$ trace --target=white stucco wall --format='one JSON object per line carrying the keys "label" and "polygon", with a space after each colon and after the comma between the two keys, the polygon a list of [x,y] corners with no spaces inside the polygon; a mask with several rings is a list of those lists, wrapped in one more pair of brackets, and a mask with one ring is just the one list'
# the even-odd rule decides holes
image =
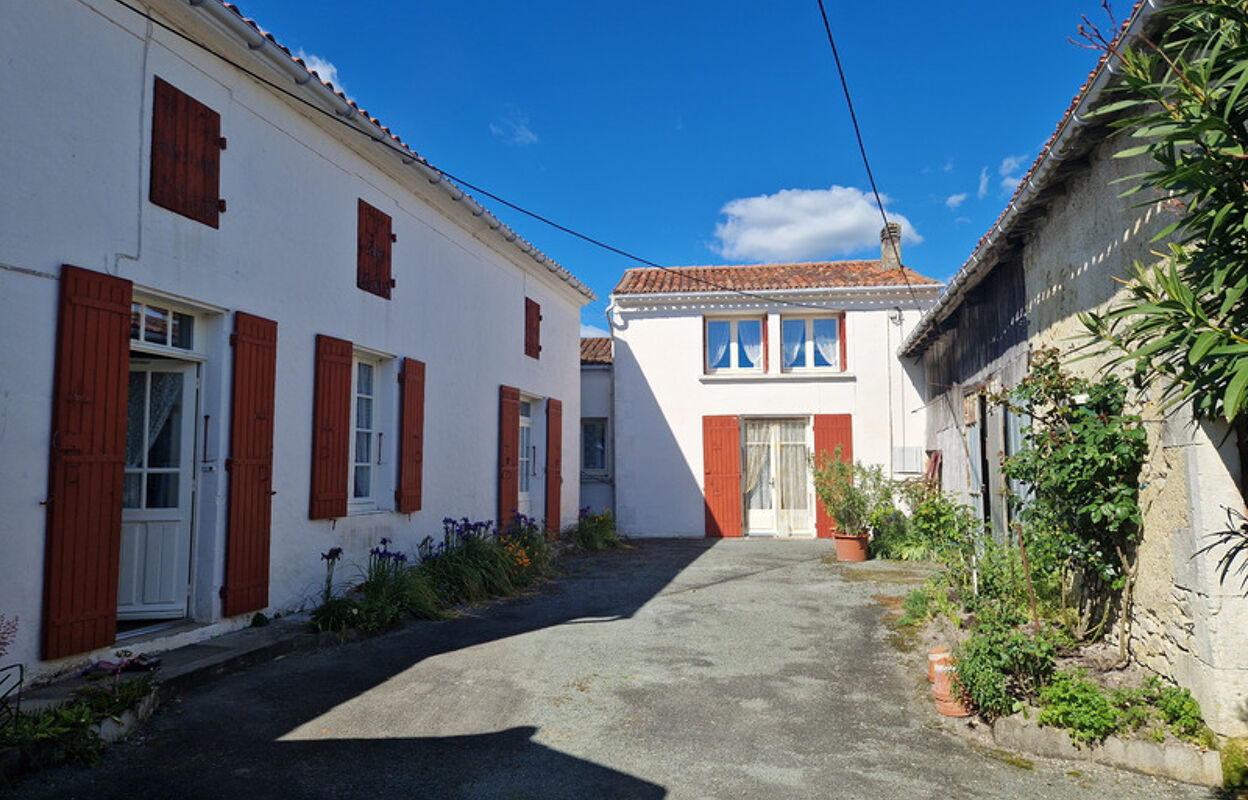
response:
{"label": "white stucco wall", "polygon": [[[921,412],[921,376],[894,356],[896,349],[920,316],[908,292],[883,291],[877,296],[830,291],[818,300],[831,312],[846,312],[847,372],[805,375],[781,372],[781,314],[810,314],[810,309],[728,302],[680,306],[648,302],[646,296],[614,297],[616,461],[617,518],[622,532],[631,536],[705,536],[702,419],[704,415],[805,416],[816,414],[853,414],[853,455],[860,461],[892,468],[892,446],[922,447],[925,441],[925,417]],[[703,375],[703,317],[737,314],[756,317],[767,312],[770,373],[763,375]],[[895,307],[904,308],[899,325],[889,321]],[[918,296],[923,300],[935,296],[929,289]]]}
{"label": "white stucco wall", "polygon": [[[10,55],[0,96],[14,112],[0,133],[0,314],[6,335],[0,339],[0,496],[6,557],[0,563],[0,613],[21,618],[20,635],[8,658],[26,662],[36,676],[65,664],[38,664],[44,529],[59,270],[64,262],[130,279],[139,296],[173,297],[202,314],[195,349],[204,354],[197,435],[198,485],[191,606],[196,621],[218,623],[224,558],[225,458],[228,454],[232,312],[240,309],[278,322],[270,612],[304,606],[324,577],[318,553],[340,544],[357,564],[383,534],[410,551],[424,535],[439,536],[443,516],[493,519],[497,514],[499,385],[563,402],[561,525],[574,521],[579,500],[579,306],[588,300],[378,145],[310,112],[115,4],[53,0],[38,3],[5,3],[0,50]],[[382,430],[397,432],[397,370],[403,356],[426,362],[423,510],[406,516],[384,510],[331,521],[308,521],[315,335],[328,334],[390,357],[381,363]],[[228,147],[221,156],[220,193],[229,203],[217,231],[148,202],[151,86],[156,75],[218,112]],[[393,299],[388,301],[355,288],[357,199],[362,198],[393,218]],[[184,4],[161,3],[179,27],[251,65],[246,49],[224,38]],[[541,359],[524,356],[524,297],[541,303]],[[382,508],[393,508],[393,445],[388,436]],[[545,404],[535,407],[534,441],[544,464]],[[533,489],[535,516],[544,512],[541,479]],[[235,623],[227,622],[196,633],[203,636]]]}

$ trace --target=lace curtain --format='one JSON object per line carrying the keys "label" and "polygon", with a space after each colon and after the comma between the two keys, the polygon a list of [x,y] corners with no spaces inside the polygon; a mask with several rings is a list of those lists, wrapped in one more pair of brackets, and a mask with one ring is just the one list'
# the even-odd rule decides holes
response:
{"label": "lace curtain", "polygon": [[814,344],[819,355],[828,366],[835,366],[839,363],[838,326],[836,319],[820,319],[814,321]]}
{"label": "lace curtain", "polygon": [[741,362],[740,367],[755,367],[760,365],[762,357],[761,326],[757,321],[741,321],[737,323],[738,329],[738,336],[742,352],[749,363]]}
{"label": "lace curtain", "polygon": [[707,322],[706,332],[707,336],[707,363],[710,368],[721,366],[721,362],[727,352],[730,336],[730,323],[721,321]]}

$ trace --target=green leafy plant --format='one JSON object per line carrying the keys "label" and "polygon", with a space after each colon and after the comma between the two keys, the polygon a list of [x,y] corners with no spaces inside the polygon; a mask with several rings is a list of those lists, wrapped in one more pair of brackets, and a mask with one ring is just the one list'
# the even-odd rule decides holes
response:
{"label": "green leafy plant", "polygon": [[1072,739],[1078,743],[1096,742],[1117,731],[1120,725],[1120,714],[1103,691],[1080,673],[1059,671],[1054,673],[1050,682],[1039,691],[1040,710],[1038,720],[1040,724],[1066,728]]}
{"label": "green leafy plant", "polygon": [[836,524],[838,533],[848,536],[869,536],[872,530],[899,524],[895,502],[898,492],[897,484],[885,475],[883,467],[878,465],[865,466],[860,462],[852,463],[842,460],[842,448],[838,445],[831,457],[824,450],[812,461],[812,474],[816,495]]}
{"label": "green leafy plant", "polygon": [[955,649],[956,670],[954,680],[968,702],[987,718],[1007,715],[1021,709],[1028,698],[1034,695],[1055,668],[1056,648],[1047,636],[1018,630],[1015,619],[985,618],[976,633]]}
{"label": "green leafy plant", "polygon": [[622,546],[622,541],[615,527],[614,519],[610,510],[593,511],[591,507],[587,506],[580,509],[577,524],[568,528],[564,533],[565,538],[583,550],[600,550]]}
{"label": "green leafy plant", "polygon": [[[1134,550],[1142,519],[1138,501],[1140,469],[1146,449],[1146,436],[1138,416],[1124,412],[1126,387],[1115,375],[1096,380],[1071,375],[1063,369],[1060,352],[1049,347],[1034,350],[1029,372],[1017,386],[993,399],[1031,422],[1023,429],[1023,445],[1002,464],[1006,477],[1027,487],[1030,495],[1018,514],[1032,537],[1028,552],[1040,572],[1058,570],[1076,579],[1072,585],[1081,591],[1078,637],[1097,638],[1104,627],[1114,595],[1120,597],[1125,613],[1134,574]],[[1099,623],[1091,624],[1097,608],[1101,611]]]}

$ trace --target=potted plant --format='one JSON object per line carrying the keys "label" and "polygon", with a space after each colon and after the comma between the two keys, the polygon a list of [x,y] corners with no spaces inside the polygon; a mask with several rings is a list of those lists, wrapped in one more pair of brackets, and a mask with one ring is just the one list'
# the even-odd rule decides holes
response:
{"label": "potted plant", "polygon": [[896,493],[896,484],[886,476],[881,466],[875,465],[868,467],[859,463],[851,463],[842,459],[840,445],[831,456],[822,451],[811,468],[817,497],[835,524],[833,535],[837,558],[842,561],[866,561],[868,553],[868,545],[873,528],[881,520],[895,516],[894,498]]}

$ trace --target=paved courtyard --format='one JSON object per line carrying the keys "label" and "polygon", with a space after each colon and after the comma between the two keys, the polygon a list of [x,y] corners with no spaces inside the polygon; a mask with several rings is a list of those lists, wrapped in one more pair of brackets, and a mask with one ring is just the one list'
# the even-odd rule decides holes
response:
{"label": "paved courtyard", "polygon": [[1211,790],[1080,764],[1037,761],[1030,770],[973,749],[942,730],[914,675],[917,656],[893,649],[876,594],[902,595],[908,571],[890,564],[830,564],[831,546],[825,541],[647,541],[633,550],[568,560],[568,575],[533,596],[492,606],[447,622],[414,624],[387,636],[312,653],[289,656],[190,692],[160,710],[135,740],[111,748],[97,769],[57,769],[29,779],[14,793],[21,798],[481,798],[515,800],[558,798],[1052,798],[1213,798]]}

